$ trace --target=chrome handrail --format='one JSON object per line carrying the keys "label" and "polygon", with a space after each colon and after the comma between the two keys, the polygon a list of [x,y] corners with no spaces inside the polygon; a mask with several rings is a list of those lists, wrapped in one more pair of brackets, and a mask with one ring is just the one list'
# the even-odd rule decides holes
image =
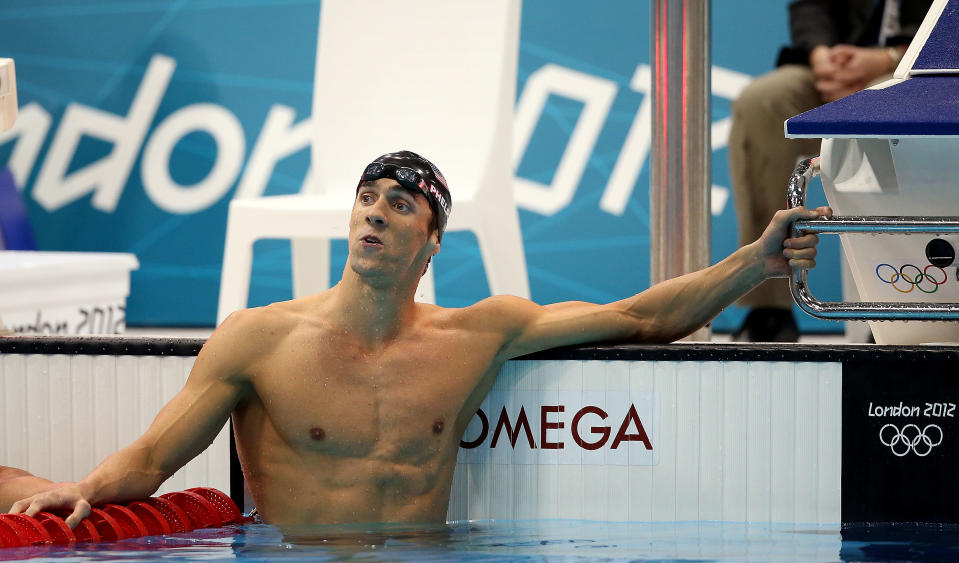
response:
{"label": "chrome handrail", "polygon": [[[790,287],[793,298],[804,312],[816,317],[835,320],[959,320],[959,303],[854,302],[824,302],[815,298],[809,291],[806,270],[802,270],[798,278],[794,271],[790,271]],[[797,237],[807,233],[830,234],[850,233],[889,234],[954,234],[959,233],[959,217],[856,216],[838,217],[795,221],[791,226],[791,236]],[[813,177],[820,175],[819,156],[800,161],[787,184],[787,208],[805,206],[807,186]]]}

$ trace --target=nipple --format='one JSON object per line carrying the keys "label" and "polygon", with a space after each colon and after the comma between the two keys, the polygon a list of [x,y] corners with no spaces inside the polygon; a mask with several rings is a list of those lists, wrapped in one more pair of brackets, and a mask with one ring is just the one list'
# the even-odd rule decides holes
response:
{"label": "nipple", "polygon": [[310,429],[310,437],[315,441],[322,441],[325,437],[325,432],[322,428],[318,427],[314,427]]}
{"label": "nipple", "polygon": [[438,418],[433,422],[432,430],[434,434],[439,435],[443,431],[445,422],[442,418]]}

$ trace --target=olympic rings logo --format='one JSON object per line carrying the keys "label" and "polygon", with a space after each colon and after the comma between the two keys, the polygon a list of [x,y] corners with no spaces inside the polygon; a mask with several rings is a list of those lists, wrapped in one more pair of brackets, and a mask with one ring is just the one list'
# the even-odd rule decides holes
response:
{"label": "olympic rings logo", "polygon": [[879,437],[882,444],[890,447],[892,453],[898,457],[902,457],[913,451],[918,457],[924,457],[931,453],[932,449],[943,442],[943,431],[938,425],[930,424],[921,430],[916,424],[907,424],[900,430],[895,424],[886,424],[880,430]]}
{"label": "olympic rings logo", "polygon": [[[888,263],[881,263],[876,268],[876,274],[880,281],[891,285],[897,291],[901,293],[909,293],[916,289],[928,294],[936,293],[941,285],[945,284],[947,280],[947,274],[941,267],[930,264],[921,270],[918,266],[911,264],[905,264],[898,269]],[[929,273],[930,268],[934,269],[933,273]]]}

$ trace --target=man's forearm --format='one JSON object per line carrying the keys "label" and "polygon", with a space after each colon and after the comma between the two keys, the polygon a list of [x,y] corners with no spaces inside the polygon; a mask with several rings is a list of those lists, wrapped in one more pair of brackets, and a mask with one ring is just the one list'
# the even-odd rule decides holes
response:
{"label": "man's forearm", "polygon": [[0,474],[0,514],[10,510],[12,504],[18,500],[38,493],[52,486],[52,482],[46,479],[35,476],[25,471],[19,471],[19,474],[15,476],[9,476],[13,471],[9,471],[6,479]]}
{"label": "man's forearm", "polygon": [[108,502],[120,502],[145,498],[153,494],[169,475],[152,466],[149,450],[133,444],[109,456],[78,484],[87,500],[92,505]]}
{"label": "man's forearm", "polygon": [[707,268],[659,283],[640,294],[623,302],[628,306],[628,311],[641,320],[644,326],[640,338],[648,342],[670,342],[686,336],[708,323],[725,308],[747,293],[765,279],[763,262],[757,244],[753,243],[741,248],[722,261]]}

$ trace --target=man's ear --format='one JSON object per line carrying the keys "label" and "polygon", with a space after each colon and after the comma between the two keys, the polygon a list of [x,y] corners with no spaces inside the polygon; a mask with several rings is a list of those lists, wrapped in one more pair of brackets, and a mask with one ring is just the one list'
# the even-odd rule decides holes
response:
{"label": "man's ear", "polygon": [[428,268],[433,256],[434,256],[440,251],[441,245],[439,241],[436,232],[434,232],[430,235],[437,238],[437,240],[432,252],[427,261],[421,276],[425,274]]}

